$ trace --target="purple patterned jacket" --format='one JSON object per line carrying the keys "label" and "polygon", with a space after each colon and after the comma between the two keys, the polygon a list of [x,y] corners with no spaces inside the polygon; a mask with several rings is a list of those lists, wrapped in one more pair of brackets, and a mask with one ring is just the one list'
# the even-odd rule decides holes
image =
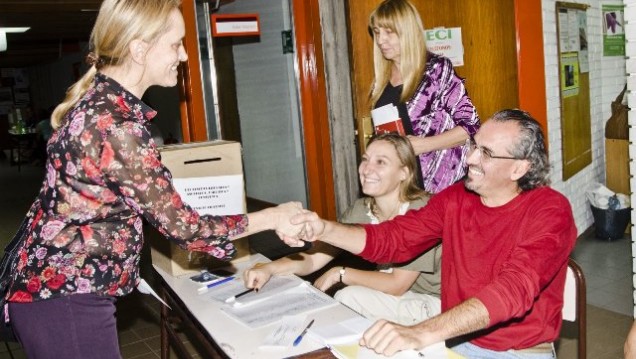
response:
{"label": "purple patterned jacket", "polygon": [[[414,135],[422,137],[438,135],[458,126],[463,127],[470,136],[474,135],[480,126],[480,122],[476,110],[467,94],[463,79],[457,76],[449,59],[429,52],[424,76],[411,99],[406,103],[407,109],[412,125]],[[457,147],[426,153],[419,155],[419,160],[422,172],[423,188],[430,193],[437,193],[462,178],[466,172],[467,147],[462,145]]]}

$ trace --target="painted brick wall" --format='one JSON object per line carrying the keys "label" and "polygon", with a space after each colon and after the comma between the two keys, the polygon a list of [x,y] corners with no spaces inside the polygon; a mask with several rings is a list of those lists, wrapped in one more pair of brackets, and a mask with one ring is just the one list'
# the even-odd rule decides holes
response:
{"label": "painted brick wall", "polygon": [[[634,158],[636,157],[636,146],[633,141],[636,121],[635,111],[636,107],[636,0],[625,0],[625,15],[626,49],[627,60],[626,61],[626,71],[628,79],[628,88],[627,101],[628,105],[631,109],[628,114],[628,118],[630,126],[630,177],[631,175],[630,185],[632,189],[636,188],[636,183],[634,176],[636,169]],[[636,234],[632,226],[632,257],[636,252],[636,245],[634,241]],[[634,277],[633,275],[634,287],[636,289],[636,259],[633,267]],[[632,190],[631,200],[632,204],[636,204],[636,196]],[[636,223],[636,216],[634,211],[632,211],[632,223]],[[634,293],[634,301],[636,304],[636,290]],[[636,305],[633,312],[636,318]]]}
{"label": "painted brick wall", "polygon": [[[586,1],[572,0],[568,2],[590,5],[587,10],[590,92],[592,151],[592,164],[587,167],[566,181],[562,177],[562,146],[559,87],[555,0],[542,0],[544,34],[546,77],[546,86],[550,161],[552,166],[552,186],[570,199],[579,235],[594,223],[584,192],[595,182],[605,183],[605,170],[604,133],[605,123],[611,112],[610,105],[625,84],[625,59],[621,57],[603,57],[602,37],[603,29],[600,0],[590,0]],[[626,0],[632,3],[636,0]]]}

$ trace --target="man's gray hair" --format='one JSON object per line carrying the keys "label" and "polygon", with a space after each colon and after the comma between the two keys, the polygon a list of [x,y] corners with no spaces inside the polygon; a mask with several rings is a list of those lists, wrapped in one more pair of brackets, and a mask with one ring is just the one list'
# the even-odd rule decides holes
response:
{"label": "man's gray hair", "polygon": [[520,189],[524,191],[530,190],[542,186],[546,186],[550,184],[549,173],[550,167],[544,140],[543,132],[539,123],[528,113],[524,111],[515,109],[508,109],[497,112],[489,119],[498,122],[504,122],[513,121],[518,124],[520,131],[519,135],[512,148],[509,149],[510,154],[519,159],[524,159],[530,162],[530,167],[527,173],[517,181]]}

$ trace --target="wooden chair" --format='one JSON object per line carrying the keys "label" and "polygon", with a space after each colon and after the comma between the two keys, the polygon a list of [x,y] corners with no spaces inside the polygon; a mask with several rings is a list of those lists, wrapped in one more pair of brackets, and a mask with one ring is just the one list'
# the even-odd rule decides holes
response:
{"label": "wooden chair", "polygon": [[578,328],[577,332],[578,338],[578,359],[586,359],[586,289],[585,278],[582,269],[573,259],[569,258],[564,294],[564,303],[562,313],[563,320],[574,322],[578,322]]}

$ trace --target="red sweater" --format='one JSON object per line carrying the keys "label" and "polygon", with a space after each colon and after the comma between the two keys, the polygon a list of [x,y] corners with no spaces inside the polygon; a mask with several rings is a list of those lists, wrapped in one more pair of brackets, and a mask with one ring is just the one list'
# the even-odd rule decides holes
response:
{"label": "red sweater", "polygon": [[547,187],[524,192],[505,205],[494,208],[483,206],[478,195],[466,190],[461,182],[432,197],[426,206],[378,225],[366,225],[366,246],[360,255],[366,259],[377,262],[401,262],[411,259],[437,243],[442,238],[444,250],[442,254],[442,310],[445,311],[472,297],[479,299],[486,307],[490,316],[489,328],[471,342],[481,347],[498,351],[527,348],[543,342],[553,342],[559,335],[562,316],[563,295],[568,257],[575,243],[577,234],[569,202],[563,195]]}

